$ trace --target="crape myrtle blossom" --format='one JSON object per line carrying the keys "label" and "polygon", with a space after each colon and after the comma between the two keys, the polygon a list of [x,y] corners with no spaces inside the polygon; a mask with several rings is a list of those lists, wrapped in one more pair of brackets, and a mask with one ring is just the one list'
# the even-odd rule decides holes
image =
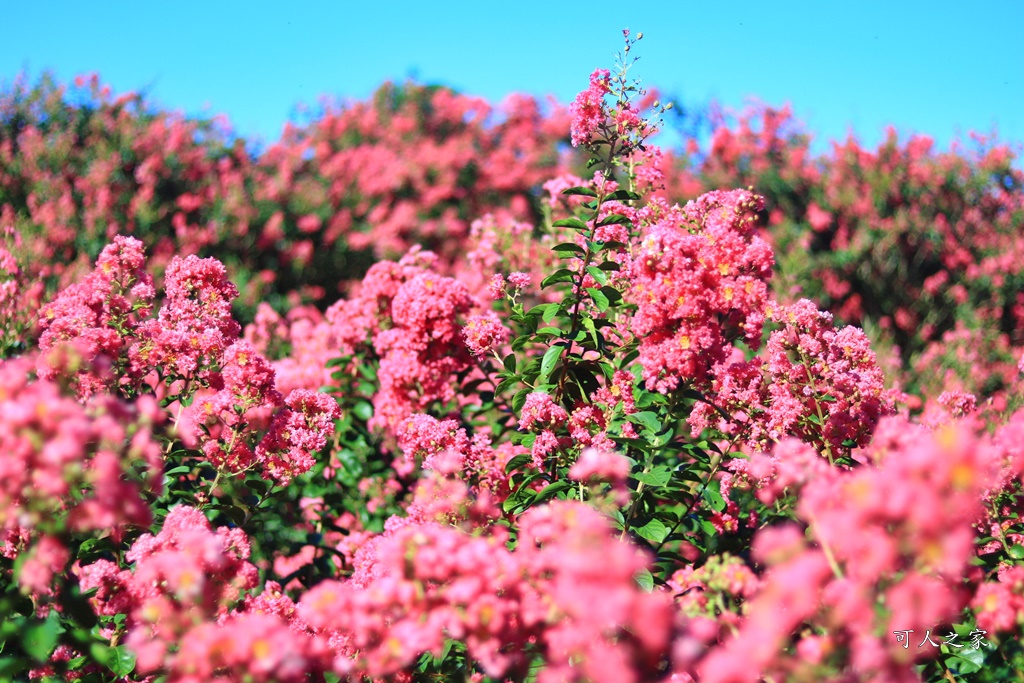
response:
{"label": "crape myrtle blossom", "polygon": [[143,675],[165,672],[171,682],[205,681],[229,672],[248,681],[304,681],[309,673],[329,667],[330,658],[326,644],[293,622],[294,608],[288,609],[276,583],[267,585],[263,595],[240,602],[242,592],[258,586],[257,568],[249,563],[250,545],[241,529],[213,529],[200,510],[181,506],[171,509],[158,535],[143,534],[125,555],[132,567],[123,570],[109,560],[100,560],[76,569],[82,590],[97,590],[89,600],[100,617],[125,616],[126,643],[137,656],[136,670]]}
{"label": "crape myrtle blossom", "polygon": [[151,397],[143,397],[131,405],[111,396],[96,396],[85,406],[52,381],[30,379],[31,357],[0,362],[0,453],[0,531],[4,533],[3,554],[13,559],[28,549],[29,564],[19,573],[27,591],[48,594],[69,558],[62,539],[69,533],[107,532],[115,539],[121,539],[129,528],[146,528],[152,522],[152,512],[145,498],[162,492],[162,457],[152,432],[161,422],[162,412]]}
{"label": "crape myrtle blossom", "polygon": [[[860,680],[918,681],[913,668],[916,654],[891,639],[893,630],[914,629],[917,634],[956,619],[969,600],[963,580],[973,572],[968,563],[974,555],[973,526],[983,511],[983,492],[995,482],[999,462],[966,425],[950,423],[933,432],[902,419],[888,416],[879,423],[874,440],[863,455],[868,466],[848,471],[814,466],[820,458],[805,461],[820,471],[803,486],[796,514],[807,527],[807,536],[790,527],[760,531],[754,541],[754,558],[770,567],[746,607],[746,615],[737,632],[696,666],[701,681],[734,683],[759,680],[763,674],[781,678],[805,676],[824,663],[851,670]],[[799,623],[820,624],[829,634],[801,646],[808,633],[793,641]]]}
{"label": "crape myrtle blossom", "polygon": [[474,315],[469,317],[462,331],[467,347],[475,356],[483,356],[498,350],[510,338],[510,332],[492,311],[485,315]]}
{"label": "crape myrtle blossom", "polygon": [[533,509],[521,517],[517,549],[507,550],[503,533],[476,537],[432,523],[407,525],[379,539],[373,550],[375,569],[367,585],[327,580],[306,593],[299,605],[300,617],[329,639],[343,656],[335,661],[335,671],[345,676],[364,671],[373,677],[391,674],[410,664],[423,651],[439,653],[447,636],[465,641],[469,655],[490,676],[499,677],[523,671],[529,664],[528,643],[544,652],[549,665],[539,674],[538,681],[599,681],[637,683],[656,671],[669,645],[673,622],[666,595],[643,593],[631,579],[646,564],[646,558],[629,545],[617,543],[602,515],[581,503],[562,502]]}
{"label": "crape myrtle blossom", "polygon": [[226,349],[240,336],[241,328],[231,316],[231,303],[238,295],[238,289],[228,279],[224,265],[214,258],[201,259],[195,256],[183,258],[175,257],[168,266],[165,276],[166,300],[160,309],[158,316],[143,323],[138,332],[139,341],[131,348],[132,368],[141,375],[156,367],[162,368],[164,373],[186,380],[207,383],[211,372],[219,363]]}
{"label": "crape myrtle blossom", "polygon": [[304,389],[291,391],[285,400],[277,389],[275,368],[250,342],[239,338],[242,329],[231,316],[231,303],[239,294],[218,259],[172,258],[165,275],[166,298],[155,317],[149,317],[155,296],[141,241],[119,236],[103,250],[94,270],[80,283],[68,288],[41,310],[41,354],[36,364],[40,377],[68,377],[82,399],[99,392],[118,391],[132,397],[147,387],[176,409],[175,433],[186,447],[199,450],[217,470],[235,474],[258,467],[281,484],[313,467],[313,455],[324,446],[339,412],[335,400]]}
{"label": "crape myrtle blossom", "polygon": [[747,190],[713,192],[687,204],[682,210],[670,210],[644,232],[630,272],[633,286],[629,294],[638,307],[630,326],[640,343],[640,360],[647,389],[667,393],[685,385],[707,388],[715,365],[729,357],[734,340],[743,339],[751,349],[758,349],[768,300],[767,284],[774,261],[770,247],[756,233],[755,213],[764,208],[763,199]]}
{"label": "crape myrtle blossom", "polygon": [[594,134],[606,118],[607,114],[604,108],[604,96],[611,93],[610,80],[610,72],[606,69],[597,69],[591,74],[589,87],[577,95],[574,101],[570,106],[571,124],[571,141],[573,146],[587,145],[591,142]]}
{"label": "crape myrtle blossom", "polygon": [[468,314],[475,304],[466,286],[454,278],[441,276],[428,269],[437,260],[435,255],[414,248],[397,263],[381,262],[371,267],[357,296],[330,307],[326,315],[343,347],[351,350],[371,348],[380,360],[378,375],[379,387],[373,398],[374,410],[371,426],[393,431],[402,419],[415,412],[422,411],[435,401],[448,402],[455,398],[455,376],[472,365],[471,354],[459,318]]}
{"label": "crape myrtle blossom", "polygon": [[[769,305],[767,311],[772,321],[780,326],[769,335],[766,358],[729,358],[714,367],[710,394],[715,397],[715,406],[702,402],[695,406],[689,421],[695,433],[713,424],[743,439],[751,449],[763,451],[786,436],[795,436],[815,446],[831,459],[850,453],[854,447],[866,445],[880,417],[895,412],[893,392],[885,389],[883,373],[863,331],[851,326],[835,328],[831,315],[820,310],[809,300],[801,300],[790,306]],[[733,421],[724,420],[719,410],[729,415]]]}
{"label": "crape myrtle blossom", "polygon": [[[155,295],[152,278],[145,270],[146,260],[142,243],[133,237],[117,236],[99,255],[94,270],[81,281],[64,289],[53,302],[44,306],[39,313],[40,338],[37,371],[41,379],[55,379],[61,369],[70,371],[78,393],[83,398],[114,388],[114,365],[124,366],[127,360],[128,348],[137,336],[137,329],[150,312]],[[49,352],[69,343],[82,358],[77,371],[61,364],[57,356]]]}

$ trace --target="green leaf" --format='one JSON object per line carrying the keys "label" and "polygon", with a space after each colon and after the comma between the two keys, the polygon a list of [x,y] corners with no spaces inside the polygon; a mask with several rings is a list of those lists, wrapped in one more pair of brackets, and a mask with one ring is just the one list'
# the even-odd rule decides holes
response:
{"label": "green leaf", "polygon": [[945,660],[946,667],[960,674],[969,674],[979,672],[984,665],[985,655],[981,650],[966,647],[957,651]]}
{"label": "green leaf", "polygon": [[625,190],[620,189],[611,194],[606,200],[623,201],[635,201],[641,198],[639,194]]}
{"label": "green leaf", "polygon": [[39,662],[47,661],[56,647],[58,641],[59,627],[56,611],[52,611],[45,621],[33,623],[22,630],[21,643],[26,653]]}
{"label": "green leaf", "polygon": [[369,421],[373,415],[373,407],[371,403],[367,401],[359,401],[352,407],[352,412],[360,421],[365,422]]}
{"label": "green leaf", "polygon": [[1019,544],[1015,544],[1008,549],[1008,554],[1013,558],[1019,560],[1024,559],[1024,545]]}
{"label": "green leaf", "polygon": [[522,454],[517,456],[516,456],[509,460],[505,467],[505,472],[509,473],[520,468],[528,463],[532,461],[532,456],[528,454]]}
{"label": "green leaf", "polygon": [[550,499],[559,493],[564,492],[573,488],[573,482],[566,480],[560,480],[554,482],[546,487],[537,494],[534,500],[534,504],[542,502]]}
{"label": "green leaf", "polygon": [[558,305],[553,303],[544,303],[533,307],[525,313],[525,317],[541,317],[545,315],[553,308],[557,308]]}
{"label": "green leaf", "polygon": [[256,477],[252,477],[246,481],[246,487],[256,493],[261,495],[266,494],[270,487],[270,484],[265,480]]}
{"label": "green leaf", "polygon": [[584,255],[587,251],[576,243],[562,243],[553,247],[553,251],[561,253],[566,253]]}
{"label": "green leaf", "polygon": [[610,304],[609,300],[602,290],[591,288],[586,288],[586,290],[590,295],[599,311],[603,312],[607,310]]}
{"label": "green leaf", "polygon": [[595,266],[588,266],[587,271],[599,285],[603,285],[607,284],[607,276],[605,272],[599,268]]}
{"label": "green leaf", "polygon": [[568,218],[566,219],[558,220],[551,225],[554,227],[567,227],[583,231],[589,231],[591,226],[577,218]]}
{"label": "green leaf", "polygon": [[542,359],[540,373],[537,381],[541,383],[546,383],[551,374],[565,347],[559,343],[550,347],[545,353]]}
{"label": "green leaf", "polygon": [[110,647],[101,643],[93,643],[90,647],[90,652],[95,659],[110,669],[115,675],[123,677],[128,675],[134,670],[136,657],[126,646]]}
{"label": "green leaf", "polygon": [[619,214],[611,214],[598,222],[597,226],[602,226],[614,224],[627,224],[632,225],[631,220],[626,216]]}
{"label": "green leaf", "polygon": [[509,353],[503,360],[503,366],[505,370],[511,373],[516,373],[516,357],[514,353]]}
{"label": "green leaf", "polygon": [[517,414],[521,411],[526,399],[527,394],[530,392],[530,388],[528,387],[522,389],[514,395],[511,404],[513,409]]}
{"label": "green leaf", "polygon": [[650,411],[641,411],[631,414],[626,418],[631,422],[640,425],[652,432],[657,432],[663,427],[657,413]]}
{"label": "green leaf", "polygon": [[605,285],[600,290],[613,306],[622,300],[622,296],[620,292],[613,287]]}
{"label": "green leaf", "polygon": [[652,592],[654,588],[654,580],[650,571],[646,568],[640,570],[634,577],[639,587],[644,591],[648,593]]}
{"label": "green leaf", "polygon": [[711,481],[703,492],[703,498],[715,511],[722,512],[726,507],[726,503],[720,492],[718,481]]}
{"label": "green leaf", "polygon": [[525,509],[529,507],[535,495],[531,489],[525,488],[520,488],[511,494],[502,504],[503,511],[507,513],[517,510]]}
{"label": "green leaf", "polygon": [[514,376],[501,381],[495,388],[495,393],[499,394],[516,385],[520,383],[520,377]]}
{"label": "green leaf", "polygon": [[660,544],[669,533],[670,529],[659,519],[653,518],[643,526],[635,529],[636,534],[656,545]]}
{"label": "green leaf", "polygon": [[454,642],[452,639],[446,639],[445,644],[440,655],[433,657],[433,664],[435,668],[440,667],[443,662],[450,652],[453,646]]}
{"label": "green leaf", "polygon": [[[599,343],[594,320],[588,316],[581,317],[581,322],[586,330],[591,336],[595,348],[599,347]],[[573,341],[579,341],[579,338]]]}
{"label": "green leaf", "polygon": [[574,279],[575,275],[572,271],[563,268],[558,270],[544,279],[541,283],[541,290],[553,284],[564,282],[570,282]]}
{"label": "green leaf", "polygon": [[648,486],[655,487],[662,487],[668,484],[671,479],[672,471],[668,466],[662,465],[654,468],[647,472],[641,472],[631,475],[633,479],[641,482]]}
{"label": "green leaf", "polygon": [[560,193],[563,195],[579,195],[597,198],[597,194],[595,190],[585,187],[578,186],[565,189]]}

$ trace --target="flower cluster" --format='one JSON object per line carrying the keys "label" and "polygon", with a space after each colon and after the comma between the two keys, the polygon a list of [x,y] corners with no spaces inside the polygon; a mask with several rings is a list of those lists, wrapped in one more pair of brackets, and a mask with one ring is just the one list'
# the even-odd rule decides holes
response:
{"label": "flower cluster", "polygon": [[728,358],[734,341],[741,338],[752,348],[758,348],[768,300],[767,284],[773,263],[772,249],[756,233],[755,215],[763,206],[763,199],[747,191],[712,192],[678,210],[671,211],[647,228],[632,265],[632,296],[639,308],[629,326],[640,341],[640,359],[647,388],[667,393],[683,385],[703,387],[709,382],[713,367]]}
{"label": "flower cluster", "polygon": [[[135,238],[119,236],[101,252],[94,270],[80,282],[72,285],[60,293],[56,300],[41,309],[39,319],[40,328],[38,373],[41,379],[53,379],[59,376],[61,370],[77,370],[68,379],[74,382],[80,396],[85,397],[110,389],[118,373],[111,365],[125,365],[129,344],[133,341],[141,320],[148,316],[155,296],[152,278],[145,270],[146,260],[142,243]],[[69,344],[80,358],[70,367],[61,357]]]}
{"label": "flower cluster", "polygon": [[47,594],[69,558],[63,544],[68,534],[103,531],[120,540],[129,528],[147,528],[153,517],[146,496],[161,493],[162,458],[152,432],[161,420],[161,412],[151,399],[128,405],[112,397],[97,397],[85,407],[51,381],[29,379],[29,360],[19,359],[0,363],[0,464],[0,527],[5,537],[3,554],[16,558],[31,542],[38,540],[20,574],[28,591]]}
{"label": "flower cluster", "polygon": [[[900,418],[886,418],[879,426],[873,442],[864,455],[869,467],[844,473],[832,469],[804,486],[797,511],[815,545],[809,546],[802,533],[791,525],[760,531],[753,547],[758,561],[770,566],[757,592],[748,600],[747,615],[736,633],[697,666],[702,681],[755,681],[759,675],[806,676],[825,663],[848,667],[861,679],[909,680],[915,654],[887,636],[906,628],[920,633],[954,619],[968,602],[961,585],[974,554],[973,525],[982,511],[982,495],[994,481],[998,464],[967,427],[951,424],[931,433]],[[801,622],[820,625],[829,634],[821,638],[807,634],[789,647]],[[744,653],[743,667],[737,666],[739,652]],[[786,604],[788,609],[780,613],[778,604]]]}
{"label": "flower cluster", "polygon": [[213,258],[201,259],[194,255],[183,259],[175,257],[168,266],[165,276],[166,299],[157,317],[143,323],[138,331],[139,341],[132,346],[131,355],[133,369],[141,375],[158,366],[166,374],[189,381],[209,382],[208,373],[218,364],[227,348],[240,336],[241,328],[231,315],[231,303],[238,295],[238,290],[228,278],[223,264]]}
{"label": "flower cluster", "polygon": [[255,456],[270,477],[279,483],[286,484],[296,476],[310,470],[315,462],[314,458],[326,445],[327,439],[334,429],[334,421],[342,415],[338,403],[331,397],[311,390],[297,389],[289,394],[285,401],[286,408],[273,417],[267,432],[256,449]]}
{"label": "flower cluster", "polygon": [[549,664],[538,681],[638,680],[643,671],[654,672],[668,648],[672,623],[668,600],[662,595],[642,593],[632,582],[633,575],[647,564],[643,557],[610,537],[605,520],[590,508],[579,504],[567,503],[539,508],[523,516],[516,551],[507,551],[502,535],[476,538],[432,524],[405,526],[374,545],[372,578],[364,586],[349,582],[324,582],[306,594],[300,604],[301,618],[326,635],[345,658],[335,661],[338,674],[366,673],[377,677],[398,671],[422,652],[440,653],[446,637],[465,641],[468,653],[488,675],[499,677],[527,666],[530,648],[545,652]]}
{"label": "flower cluster", "polygon": [[212,529],[202,512],[193,508],[177,507],[169,512],[158,535],[145,534],[136,540],[125,557],[132,565],[131,569],[121,569],[110,560],[99,560],[78,569],[82,590],[98,589],[91,601],[98,616],[126,615],[126,642],[137,655],[137,669],[144,674],[167,668],[185,673],[193,673],[190,668],[201,664],[190,659],[193,652],[184,645],[198,641],[191,631],[205,628],[196,622],[211,621],[227,614],[241,596],[241,592],[257,585],[257,570],[248,560],[251,546],[240,529]]}
{"label": "flower cluster", "polygon": [[607,115],[604,105],[604,97],[611,93],[610,80],[610,72],[606,69],[597,69],[591,74],[589,87],[578,94],[570,107],[571,121],[571,141],[574,147],[591,143],[594,134],[605,120]]}

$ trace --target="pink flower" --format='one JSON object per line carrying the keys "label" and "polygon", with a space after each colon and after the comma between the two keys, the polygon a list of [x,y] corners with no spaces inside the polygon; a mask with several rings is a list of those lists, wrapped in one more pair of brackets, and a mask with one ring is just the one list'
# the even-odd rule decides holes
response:
{"label": "pink flower", "polygon": [[282,484],[288,483],[296,476],[310,470],[315,463],[315,455],[327,444],[327,438],[334,432],[334,421],[340,417],[340,410],[335,399],[328,395],[304,389],[296,389],[290,393],[285,402],[286,408],[275,415],[266,434],[255,449],[255,457],[275,481]]}
{"label": "pink flower", "polygon": [[714,365],[723,363],[731,353],[733,340],[742,339],[755,350],[759,346],[768,296],[767,284],[774,261],[770,247],[756,234],[755,213],[763,207],[763,199],[746,191],[712,192],[688,203],[683,210],[671,209],[647,230],[631,266],[632,290],[630,294],[638,308],[629,328],[639,341],[640,360],[647,389],[668,393],[683,384],[707,385]]}
{"label": "pink flower", "polygon": [[606,118],[606,114],[603,103],[604,96],[611,92],[609,71],[604,69],[597,69],[591,74],[589,87],[578,94],[574,101],[570,106],[571,124],[571,141],[573,146],[585,145],[590,143],[593,135]]}
{"label": "pink flower", "polygon": [[540,428],[548,428],[561,426],[567,422],[569,416],[566,410],[555,403],[548,394],[540,392],[532,392],[526,396],[519,420],[519,430],[524,431],[534,430]]}
{"label": "pink flower", "polygon": [[495,351],[508,341],[511,332],[503,325],[495,314],[491,313],[487,315],[476,315],[470,316],[462,330],[468,348],[474,355],[483,356]]}

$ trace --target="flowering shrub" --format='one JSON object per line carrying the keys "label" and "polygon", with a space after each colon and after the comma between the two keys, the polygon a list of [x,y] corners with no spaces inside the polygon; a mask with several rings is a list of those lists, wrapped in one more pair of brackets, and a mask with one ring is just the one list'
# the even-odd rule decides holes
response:
{"label": "flowering shrub", "polygon": [[[101,106],[101,131],[175,128],[182,159],[231,186],[229,203],[214,189],[180,195],[172,222],[183,237],[212,201],[239,227],[271,208],[261,239],[288,262],[310,266],[313,288],[355,275],[316,270],[319,259],[377,246],[384,257],[323,312],[294,297],[284,314],[232,279],[257,267],[146,245],[142,223],[151,194],[126,207],[101,191],[112,177],[95,170],[76,179],[39,176],[40,188],[78,187],[51,206],[43,189],[29,202],[49,231],[73,219],[92,232],[117,209],[132,217],[114,227],[91,269],[61,269],[43,257],[30,278],[14,256],[40,247],[34,240],[0,253],[4,355],[0,363],[0,677],[121,682],[416,680],[636,682],[1007,680],[1024,665],[1019,639],[1024,619],[1024,412],[1010,412],[1021,367],[1008,360],[1001,405],[955,373],[935,375],[915,388],[939,387],[914,417],[888,379],[867,333],[842,321],[867,315],[846,301],[837,317],[811,300],[786,298],[776,275],[777,202],[752,190],[715,188],[679,206],[667,194],[689,184],[651,140],[666,109],[628,76],[637,37],[627,31],[616,69],[596,69],[558,129],[530,138],[540,114],[515,99],[505,120],[485,126],[486,105],[442,90],[385,89],[376,105],[331,112],[253,161],[240,148],[212,163],[188,126],[139,109],[132,98]],[[813,184],[815,172],[792,173],[800,145],[775,145],[785,120],[775,117],[764,133],[716,134],[705,174],[769,173],[765,159],[783,156],[789,181]],[[43,106],[57,147],[70,144],[59,95],[41,103],[14,99],[4,112]],[[538,150],[565,134],[588,161],[574,176]],[[41,131],[6,113],[29,165],[46,156]],[[163,178],[166,160],[149,157],[135,182]],[[243,327],[232,310],[239,297],[251,296],[252,323]],[[53,295],[29,282],[44,272],[64,281]],[[532,213],[528,189],[543,179],[549,198]],[[27,224],[5,188],[3,220]],[[818,233],[832,225],[819,203],[807,213]],[[244,231],[198,243],[226,251]],[[380,171],[350,185],[348,174],[367,167]],[[18,175],[7,173],[0,187],[18,187]],[[13,164],[13,143],[0,156]]]}

